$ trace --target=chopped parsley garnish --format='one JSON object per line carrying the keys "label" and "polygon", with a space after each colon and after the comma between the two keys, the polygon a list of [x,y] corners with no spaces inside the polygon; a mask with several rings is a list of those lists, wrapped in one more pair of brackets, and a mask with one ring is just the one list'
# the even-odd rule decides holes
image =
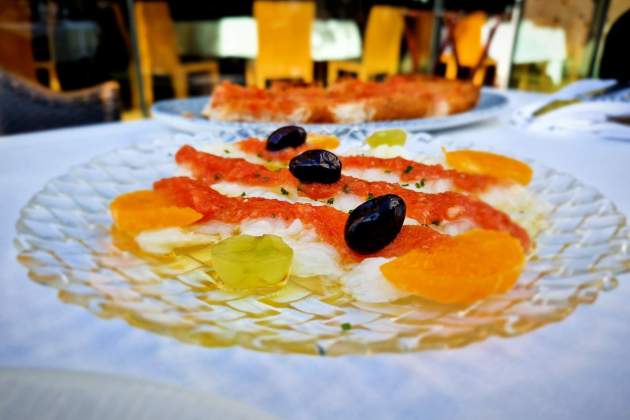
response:
{"label": "chopped parsley garnish", "polygon": [[224,151],[227,155],[228,154],[231,152],[227,149],[224,149]]}
{"label": "chopped parsley garnish", "polygon": [[405,184],[401,184],[402,187],[406,187],[410,185],[407,183]]}
{"label": "chopped parsley garnish", "polygon": [[289,195],[289,191],[282,187],[281,186],[280,190],[283,195]]}
{"label": "chopped parsley garnish", "polygon": [[352,329],[352,325],[351,324],[346,322],[347,323],[342,323],[341,326],[342,331],[348,331]]}
{"label": "chopped parsley garnish", "polygon": [[330,198],[325,202],[330,205],[334,204],[334,198]]}
{"label": "chopped parsley garnish", "polygon": [[369,194],[368,192],[367,199],[368,200],[370,200],[374,198],[374,195],[370,192]]}
{"label": "chopped parsley garnish", "polygon": [[241,195],[241,197],[245,197],[246,196],[246,192],[242,192]]}
{"label": "chopped parsley garnish", "polygon": [[419,183],[415,183],[415,187],[418,188],[423,188],[425,185],[425,180],[423,177]]}
{"label": "chopped parsley garnish", "polygon": [[406,167],[403,172],[406,174],[406,173],[410,173],[413,169],[413,166],[410,165]]}

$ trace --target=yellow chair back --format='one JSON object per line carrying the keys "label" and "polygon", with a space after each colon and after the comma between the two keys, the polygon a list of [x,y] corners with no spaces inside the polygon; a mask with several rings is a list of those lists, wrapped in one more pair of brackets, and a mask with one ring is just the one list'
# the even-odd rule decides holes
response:
{"label": "yellow chair back", "polygon": [[168,4],[164,1],[152,1],[150,2],[136,2],[134,7],[137,25],[138,41],[139,45],[141,66],[143,72],[149,72],[153,71],[169,73],[179,66],[178,49],[176,43],[176,39]]}
{"label": "yellow chair back", "polygon": [[404,8],[380,5],[376,5],[371,8],[368,19],[364,42],[364,47],[362,65],[367,74],[377,74],[381,73],[390,74],[395,74],[398,70],[400,55],[400,46],[404,28]]}
{"label": "yellow chair back", "polygon": [[483,53],[484,47],[482,40],[482,28],[487,20],[487,14],[481,11],[477,11],[461,18],[455,26],[453,36],[458,56],[459,64],[463,66],[471,67],[475,67]]}
{"label": "yellow chair back", "polygon": [[315,3],[311,1],[296,2],[292,1],[254,1],[254,16],[257,22],[258,40],[258,53],[255,64],[255,77],[257,86],[264,87],[266,80],[287,78],[296,79],[302,79],[306,82],[313,82],[313,64],[310,45],[311,30],[315,14]]}

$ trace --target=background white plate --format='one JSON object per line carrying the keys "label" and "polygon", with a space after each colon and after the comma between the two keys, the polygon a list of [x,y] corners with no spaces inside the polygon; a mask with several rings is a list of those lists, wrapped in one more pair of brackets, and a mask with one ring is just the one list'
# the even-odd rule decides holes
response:
{"label": "background white plate", "polygon": [[[301,124],[306,130],[325,129],[333,132],[359,126],[369,129],[392,128],[403,128],[411,132],[430,131],[461,126],[485,120],[496,116],[508,105],[508,100],[504,95],[494,92],[483,90],[479,101],[476,107],[468,111],[443,117],[436,117],[402,120],[369,122],[361,124]],[[193,133],[202,131],[217,130],[264,128],[276,127],[283,124],[276,123],[226,122],[209,120],[201,115],[201,112],[208,102],[209,97],[200,97],[159,101],[152,106],[152,114],[155,119],[173,128]]]}

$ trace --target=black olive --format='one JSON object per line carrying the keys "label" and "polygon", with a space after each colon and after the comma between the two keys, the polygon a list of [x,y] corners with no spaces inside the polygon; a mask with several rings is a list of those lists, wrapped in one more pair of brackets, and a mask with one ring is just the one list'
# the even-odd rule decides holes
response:
{"label": "black olive", "polygon": [[305,143],[307,134],[303,128],[298,126],[285,126],[277,129],[268,136],[266,144],[266,149],[270,151],[276,151],[291,147],[295,148]]}
{"label": "black olive", "polygon": [[406,205],[403,199],[397,195],[389,194],[374,198],[363,203],[357,207],[350,213],[345,226],[344,236],[347,244],[351,249],[361,254],[369,254],[379,251],[394,240],[401,230],[406,214]]}
{"label": "black olive", "polygon": [[305,183],[324,183],[328,184],[336,182],[340,179],[342,165],[338,157],[333,153],[326,150],[315,149],[308,150],[294,157],[289,164],[289,170],[296,178]]}

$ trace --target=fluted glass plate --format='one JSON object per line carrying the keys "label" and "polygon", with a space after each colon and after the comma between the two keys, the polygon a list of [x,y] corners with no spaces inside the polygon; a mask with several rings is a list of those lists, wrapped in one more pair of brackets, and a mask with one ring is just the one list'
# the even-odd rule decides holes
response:
{"label": "fluted glass plate", "polygon": [[[400,128],[415,132],[439,130],[463,126],[496,117],[508,104],[507,97],[497,92],[483,89],[478,102],[474,108],[460,113],[444,116],[382,121],[374,121],[357,124],[335,124],[331,123],[323,124],[300,124],[308,130],[316,130],[325,129],[335,133],[339,130],[361,127],[372,129]],[[217,130],[228,130],[249,129],[278,127],[279,123],[259,122],[239,122],[210,120],[202,115],[202,111],[209,101],[210,97],[197,97],[181,99],[171,99],[156,102],[151,109],[153,118],[173,128],[191,133],[207,132]]]}
{"label": "fluted glass plate", "polygon": [[[203,267],[192,259],[179,258],[175,263],[156,259],[143,259],[114,247],[110,233],[109,201],[121,193],[150,187],[153,181],[176,174],[173,156],[181,144],[202,145],[209,138],[178,135],[170,138],[116,150],[72,169],[66,174],[52,180],[26,204],[17,223],[16,243],[20,262],[25,265],[32,280],[55,289],[63,302],[80,305],[102,318],[121,318],[134,326],[203,346],[239,346],[262,351],[332,355],[381,352],[401,352],[460,347],[493,336],[516,336],[567,317],[578,305],[595,302],[599,292],[615,288],[617,275],[630,269],[630,236],[623,216],[607,198],[570,176],[530,161],[536,174],[529,189],[551,208],[548,228],[535,238],[536,248],[516,286],[506,294],[493,296],[469,306],[437,305],[414,297],[387,304],[359,303],[343,292],[335,283],[292,278],[282,290],[266,295],[229,293],[216,288]],[[412,136],[409,146],[418,152],[439,153],[440,144]],[[221,140],[230,141],[259,133],[244,130],[219,134]],[[345,142],[362,140],[366,131],[350,129],[342,134]]]}

